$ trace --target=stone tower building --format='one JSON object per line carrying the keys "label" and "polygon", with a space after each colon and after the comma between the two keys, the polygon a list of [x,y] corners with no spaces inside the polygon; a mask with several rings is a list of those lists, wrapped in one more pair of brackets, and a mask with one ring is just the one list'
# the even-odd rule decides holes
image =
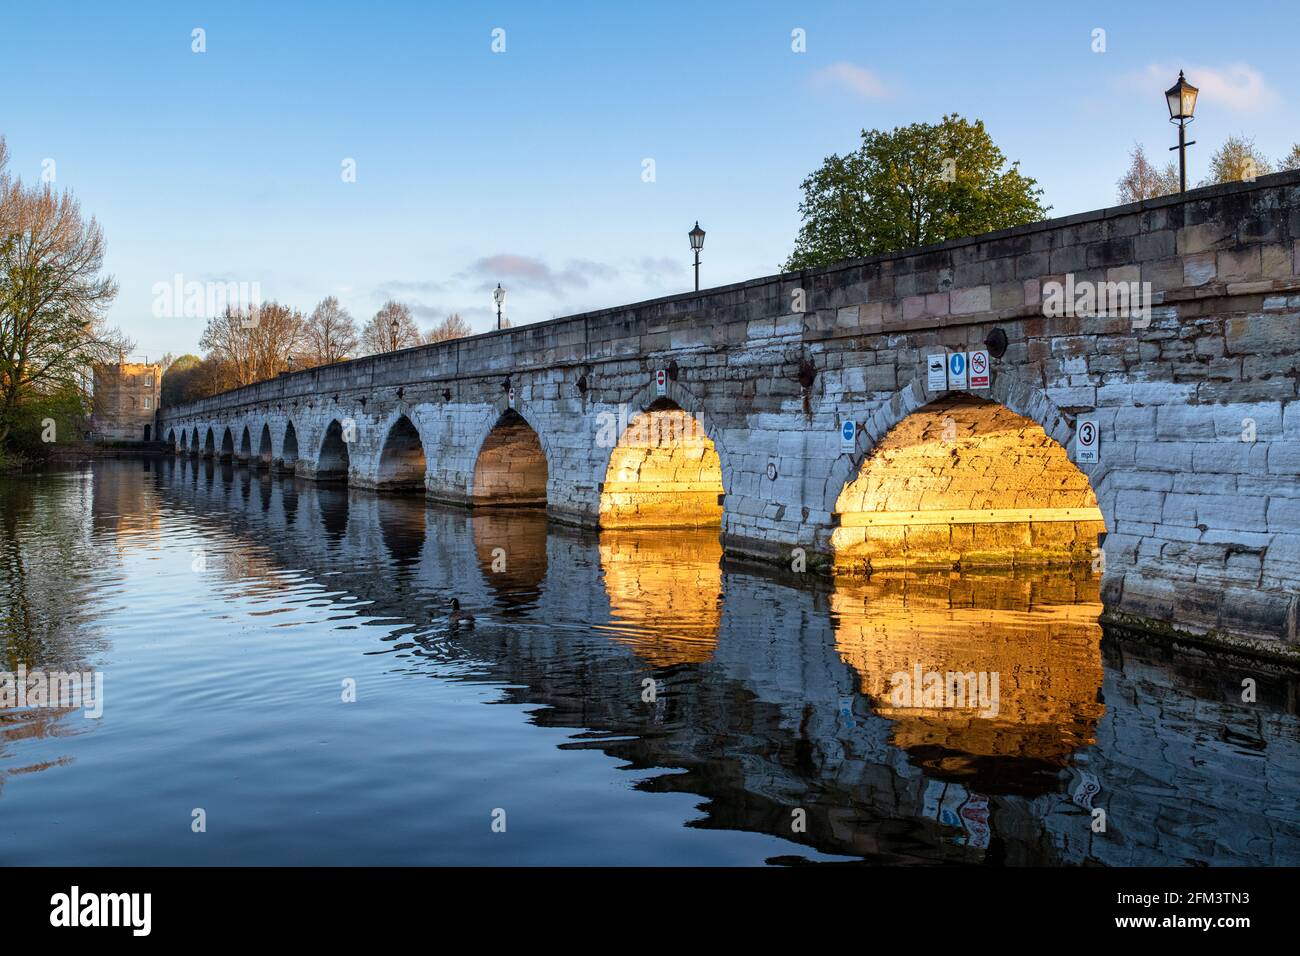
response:
{"label": "stone tower building", "polygon": [[154,422],[160,399],[162,367],[156,363],[130,363],[120,362],[96,365],[93,370],[93,437],[98,440],[146,441],[155,439]]}

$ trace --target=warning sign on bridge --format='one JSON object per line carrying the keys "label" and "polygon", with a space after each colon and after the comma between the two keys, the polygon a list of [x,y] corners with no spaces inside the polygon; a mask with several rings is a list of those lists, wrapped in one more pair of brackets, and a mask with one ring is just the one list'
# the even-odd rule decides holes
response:
{"label": "warning sign on bridge", "polygon": [[986,389],[990,387],[990,362],[987,350],[976,350],[968,353],[969,367],[969,389]]}

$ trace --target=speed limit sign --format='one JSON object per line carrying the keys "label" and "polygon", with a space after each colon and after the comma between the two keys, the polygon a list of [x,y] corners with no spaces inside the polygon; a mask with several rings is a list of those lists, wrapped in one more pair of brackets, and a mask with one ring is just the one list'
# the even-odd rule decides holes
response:
{"label": "speed limit sign", "polygon": [[1094,416],[1080,416],[1076,419],[1076,440],[1075,457],[1076,463],[1097,463],[1099,459],[1099,430]]}

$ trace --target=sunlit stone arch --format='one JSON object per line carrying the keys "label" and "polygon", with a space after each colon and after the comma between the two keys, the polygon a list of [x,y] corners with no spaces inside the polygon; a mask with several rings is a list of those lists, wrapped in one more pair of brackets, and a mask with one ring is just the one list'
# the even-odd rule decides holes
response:
{"label": "sunlit stone arch", "polygon": [[[639,389],[623,406],[605,406],[595,414],[593,440],[600,446],[601,431],[610,423],[601,423],[601,415],[615,415],[618,434],[597,457],[601,494],[597,504],[599,524],[603,527],[620,526],[668,526],[710,526],[716,523],[725,531],[727,518],[726,496],[732,493],[732,463],[720,432],[706,410],[706,403],[678,382],[669,379],[662,397],[653,381]],[[698,471],[667,477],[665,469],[678,470],[680,462],[667,463],[661,455],[646,454],[645,461],[652,464],[652,478],[638,466],[636,481],[627,482],[625,458],[629,439],[651,438],[650,446],[671,447],[678,437],[670,434],[670,445],[664,445],[656,431],[656,415],[680,411],[683,417],[668,428],[682,431],[684,457],[701,462]],[[652,513],[660,509],[650,495],[677,500],[679,515],[657,518]],[[650,459],[657,457],[664,467],[655,466]],[[711,494],[719,497],[712,502],[704,500]],[[642,493],[635,486],[643,484],[648,489]],[[636,432],[648,431],[649,435],[632,435]],[[644,511],[644,518],[632,513]],[[668,486],[681,486],[676,492]]]}
{"label": "sunlit stone arch", "polygon": [[[1021,526],[1037,540],[1058,537],[1068,528],[1048,526],[1077,524],[1076,559],[1082,542],[1092,540],[1086,551],[1091,555],[1097,536],[1114,527],[1113,500],[1102,465],[1078,467],[1071,455],[1075,423],[1038,388],[1017,380],[1013,372],[1003,371],[987,393],[962,390],[931,391],[917,380],[908,384],[862,422],[854,454],[837,457],[827,483],[825,507],[834,519],[824,538],[827,552],[836,557],[858,549],[861,525],[852,533],[844,526],[854,514],[877,512],[871,519],[898,530],[876,527],[870,535],[922,538],[918,530],[904,531],[906,513],[956,512],[952,525],[964,525],[969,511],[985,511],[979,523],[994,525],[997,517],[1006,517],[1005,529]],[[907,458],[901,446],[942,452],[944,435],[932,426],[942,420],[954,431],[953,464],[941,466],[950,481],[978,481],[961,463],[970,460],[972,447],[986,457],[1024,457],[1024,467],[1006,471],[994,462],[992,472],[1003,472],[1003,480],[996,489],[992,479],[982,488],[953,486],[951,495],[926,489],[931,476],[923,458],[904,461],[893,487],[876,488],[861,505],[853,500],[853,493],[862,494],[862,483],[883,473],[877,452]],[[1025,561],[1035,552],[1042,561],[1059,549],[1026,546],[1019,551]],[[1002,548],[989,549],[970,544],[970,554],[985,553],[984,560],[997,560],[992,553],[1012,547],[1005,541]],[[963,492],[972,495],[979,508],[964,507],[959,500]],[[1049,483],[1039,490],[1030,486],[1039,476]],[[919,429],[918,435],[907,435],[908,428]]]}

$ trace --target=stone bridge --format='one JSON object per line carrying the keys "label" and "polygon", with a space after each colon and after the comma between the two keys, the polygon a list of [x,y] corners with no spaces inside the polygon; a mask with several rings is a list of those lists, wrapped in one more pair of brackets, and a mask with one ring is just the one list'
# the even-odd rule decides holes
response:
{"label": "stone bridge", "polygon": [[[1300,173],[1281,174],[910,250],[305,370],[158,413],[158,432],[179,451],[383,491],[416,490],[438,500],[475,506],[538,505],[557,521],[600,527],[719,527],[728,554],[777,561],[797,571],[1088,562],[1100,572],[1107,618],[1129,626],[1293,654],[1300,583],[1300,368]],[[931,356],[989,351],[989,384],[930,377]],[[1079,454],[1080,433],[1096,432],[1096,462]]]}

